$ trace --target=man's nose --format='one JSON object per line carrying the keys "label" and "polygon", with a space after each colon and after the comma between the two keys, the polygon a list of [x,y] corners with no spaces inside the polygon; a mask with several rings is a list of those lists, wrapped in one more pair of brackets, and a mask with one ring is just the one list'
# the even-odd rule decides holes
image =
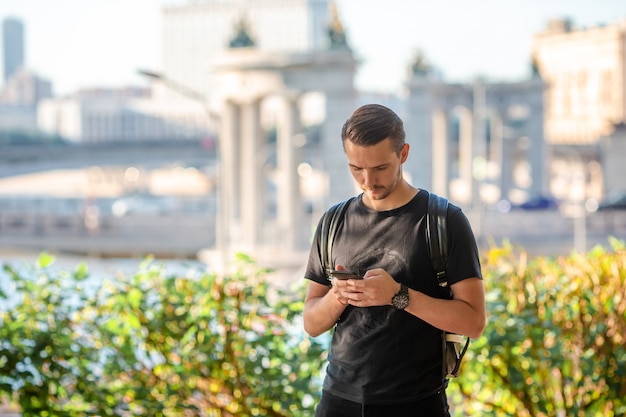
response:
{"label": "man's nose", "polygon": [[375,182],[375,176],[372,172],[368,170],[364,170],[363,173],[363,182],[365,186],[370,186],[374,184]]}

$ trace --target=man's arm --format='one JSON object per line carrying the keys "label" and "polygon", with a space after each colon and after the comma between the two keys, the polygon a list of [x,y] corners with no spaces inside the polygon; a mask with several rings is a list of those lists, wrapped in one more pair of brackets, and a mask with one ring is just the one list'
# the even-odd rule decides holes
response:
{"label": "man's arm", "polygon": [[[404,310],[439,329],[468,336],[472,338],[478,338],[482,333],[486,324],[486,310],[484,296],[483,280],[477,277],[465,279],[452,285],[451,289],[453,294],[452,300],[431,297],[421,292],[409,289],[410,305]],[[338,289],[338,296],[345,298],[349,304],[360,307],[389,305],[393,296],[399,291],[400,285],[385,271],[381,269],[374,269],[366,272],[363,280],[348,280],[345,285]]]}
{"label": "man's arm", "polygon": [[310,281],[308,286],[304,310],[304,328],[307,333],[313,337],[315,337],[327,331],[333,327],[348,304],[348,300],[341,295],[341,293],[351,280],[340,280],[334,279],[332,287],[320,284],[314,281]]}
{"label": "man's arm", "polygon": [[409,289],[410,303],[406,311],[440,329],[450,332],[465,335],[474,339],[480,337],[486,325],[486,312],[483,282],[480,278],[470,278],[451,285],[453,296],[452,300],[439,299],[428,296],[423,293]]}

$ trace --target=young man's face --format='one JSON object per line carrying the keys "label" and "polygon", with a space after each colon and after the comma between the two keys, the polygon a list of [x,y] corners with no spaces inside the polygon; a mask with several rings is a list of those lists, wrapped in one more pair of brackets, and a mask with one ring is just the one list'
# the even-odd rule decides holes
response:
{"label": "young man's face", "polygon": [[370,200],[382,200],[390,196],[402,179],[402,165],[407,159],[409,146],[405,143],[399,155],[396,151],[391,140],[388,138],[375,145],[366,147],[357,145],[348,140],[345,141],[344,146],[350,170],[353,177],[361,189]]}

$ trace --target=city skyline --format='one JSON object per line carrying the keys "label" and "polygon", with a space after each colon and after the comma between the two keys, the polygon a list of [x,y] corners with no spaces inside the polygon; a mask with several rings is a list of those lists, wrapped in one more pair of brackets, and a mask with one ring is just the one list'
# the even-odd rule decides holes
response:
{"label": "city skyline", "polygon": [[[337,0],[338,10],[351,46],[361,63],[356,73],[356,85],[359,90],[393,93],[399,92],[406,78],[407,68],[416,51],[420,49],[447,81],[466,81],[476,76],[482,76],[494,80],[518,80],[530,74],[530,47],[533,35],[544,29],[549,19],[570,18],[575,28],[614,23],[626,17],[626,6],[620,0],[603,0],[592,3],[584,0],[556,0],[548,2],[514,0],[506,3],[506,7],[495,0],[479,0],[472,2],[448,0],[425,6],[419,2],[386,1],[383,15],[378,0]],[[114,0],[104,3],[93,0],[69,0],[61,7],[42,0],[5,0],[0,5],[0,18],[15,17],[24,22],[26,67],[39,75],[52,81],[57,95],[71,94],[81,88],[146,85],[147,81],[135,73],[138,68],[161,70],[161,43],[160,12],[162,6],[185,3],[181,0],[136,0],[129,2]]]}

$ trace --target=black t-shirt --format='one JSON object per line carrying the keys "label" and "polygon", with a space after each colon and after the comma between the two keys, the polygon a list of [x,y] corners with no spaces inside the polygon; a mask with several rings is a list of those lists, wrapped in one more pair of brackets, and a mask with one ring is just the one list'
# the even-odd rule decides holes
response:
{"label": "black t-shirt", "polygon": [[[334,328],[323,389],[336,396],[356,402],[376,404],[408,402],[422,398],[435,392],[445,384],[442,374],[442,332],[407,312],[397,310],[390,305],[364,308],[348,306],[342,314]],[[375,211],[364,205],[359,195],[351,200],[333,243],[332,266],[339,264],[362,275],[369,269],[383,268],[396,280],[413,289],[437,298],[449,298],[448,291],[438,286],[430,259],[425,236],[426,217],[429,192],[422,190],[404,206],[388,211]],[[449,285],[471,277],[482,278],[477,245],[468,220],[459,207],[449,203],[447,215],[449,249],[447,274]],[[308,261],[305,277],[320,284],[330,285],[320,257],[320,231],[318,225]]]}

